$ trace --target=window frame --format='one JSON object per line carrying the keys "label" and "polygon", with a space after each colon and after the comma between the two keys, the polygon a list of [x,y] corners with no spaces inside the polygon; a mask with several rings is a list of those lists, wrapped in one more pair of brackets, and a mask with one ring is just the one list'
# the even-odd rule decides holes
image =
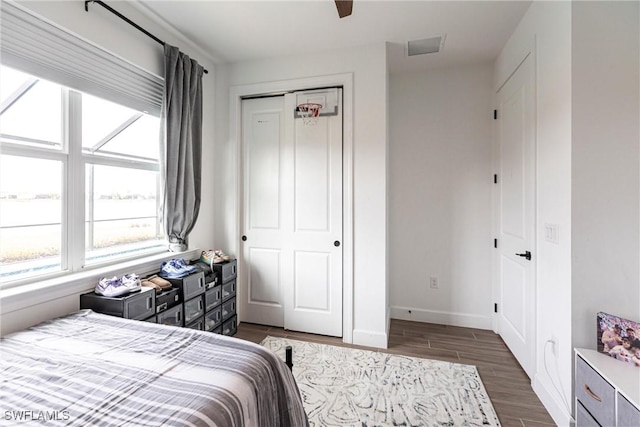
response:
{"label": "window frame", "polygon": [[[13,288],[41,281],[115,265],[124,262],[162,254],[168,252],[168,247],[164,245],[150,248],[131,255],[112,258],[87,264],[87,254],[90,249],[86,244],[86,227],[88,219],[86,215],[86,177],[86,165],[110,166],[136,170],[150,171],[160,173],[160,160],[144,159],[122,156],[104,155],[97,151],[93,153],[85,152],[82,145],[82,99],[83,93],[60,85],[62,110],[62,132],[60,149],[27,145],[6,141],[0,141],[0,152],[4,155],[58,161],[62,164],[61,210],[60,270],[36,274],[0,283],[0,290]],[[162,196],[160,178],[156,183],[156,204],[161,203]],[[156,223],[157,231],[161,231],[161,219],[159,214]],[[28,74],[32,74],[24,70],[20,70]]]}
{"label": "window frame", "polygon": [[[68,31],[52,21],[34,13],[24,6],[14,2],[0,1],[0,38],[2,42],[1,64],[60,85],[66,93],[62,98],[63,106],[62,110],[63,130],[61,149],[29,146],[10,142],[0,142],[0,151],[4,154],[56,160],[62,161],[61,218],[61,270],[0,283],[0,293],[10,288],[29,288],[35,286],[37,282],[54,280],[68,275],[70,281],[80,273],[86,274],[103,270],[108,266],[115,267],[143,262],[151,254],[155,257],[163,257],[170,254],[166,245],[155,250],[95,263],[85,266],[85,168],[87,163],[140,168],[154,168],[159,171],[162,154],[156,165],[143,159],[129,159],[116,156],[91,156],[82,152],[82,137],[81,120],[74,122],[70,117],[82,117],[81,93],[98,97],[141,112],[148,112],[155,117],[160,115],[165,82],[162,76],[151,72]],[[163,198],[163,186],[159,184],[157,190],[157,203],[161,205]],[[164,235],[161,222],[159,230]],[[158,209],[158,221],[161,214]]]}

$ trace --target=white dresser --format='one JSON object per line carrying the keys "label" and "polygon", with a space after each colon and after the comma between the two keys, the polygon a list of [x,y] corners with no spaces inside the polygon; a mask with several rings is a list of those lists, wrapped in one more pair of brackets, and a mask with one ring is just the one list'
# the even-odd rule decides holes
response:
{"label": "white dresser", "polygon": [[640,368],[617,360],[609,356],[590,349],[575,349],[575,414],[577,427],[593,426],[612,427],[640,427]]}

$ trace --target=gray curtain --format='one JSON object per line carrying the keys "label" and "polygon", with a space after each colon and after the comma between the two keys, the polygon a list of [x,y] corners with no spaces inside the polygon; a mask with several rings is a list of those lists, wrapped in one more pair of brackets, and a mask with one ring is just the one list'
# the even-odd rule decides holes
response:
{"label": "gray curtain", "polygon": [[163,185],[163,193],[162,214],[164,229],[169,242],[169,249],[174,252],[186,250],[188,245],[188,236],[196,222],[198,216],[201,198],[202,106],[202,83],[203,67],[183,53],[178,48],[165,44],[165,88],[161,116],[161,174]]}

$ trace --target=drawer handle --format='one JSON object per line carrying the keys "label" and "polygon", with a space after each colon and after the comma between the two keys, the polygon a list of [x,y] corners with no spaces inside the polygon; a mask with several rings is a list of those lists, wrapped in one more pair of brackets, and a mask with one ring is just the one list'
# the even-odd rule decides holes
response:
{"label": "drawer handle", "polygon": [[584,384],[584,388],[587,394],[594,399],[599,402],[602,402],[602,399],[591,390],[587,384]]}

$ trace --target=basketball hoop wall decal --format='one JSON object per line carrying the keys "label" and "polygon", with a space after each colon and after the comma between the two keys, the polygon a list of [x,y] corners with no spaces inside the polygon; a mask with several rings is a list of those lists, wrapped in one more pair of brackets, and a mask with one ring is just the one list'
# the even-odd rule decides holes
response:
{"label": "basketball hoop wall decal", "polygon": [[320,115],[320,111],[324,105],[317,103],[302,103],[297,106],[297,111],[299,115],[303,120],[303,125],[313,125],[317,124]]}

